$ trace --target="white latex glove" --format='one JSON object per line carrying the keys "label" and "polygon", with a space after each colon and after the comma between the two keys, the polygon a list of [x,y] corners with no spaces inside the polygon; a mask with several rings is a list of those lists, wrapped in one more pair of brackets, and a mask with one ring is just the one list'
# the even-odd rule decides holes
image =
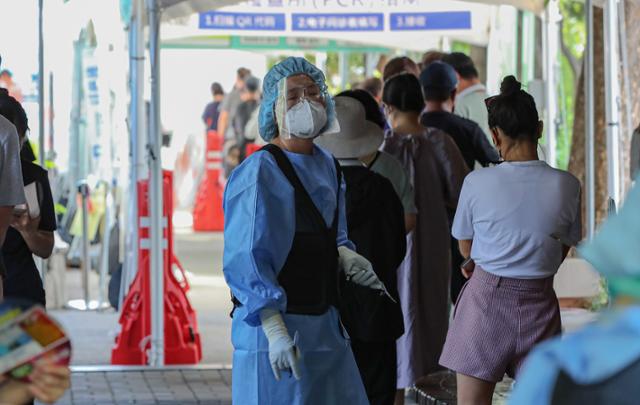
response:
{"label": "white latex glove", "polygon": [[298,362],[299,362],[299,352],[290,336],[282,317],[278,311],[270,309],[263,309],[260,314],[263,330],[269,342],[269,358],[274,375],[276,380],[280,381],[280,370],[291,370],[294,377],[298,380],[301,378]]}
{"label": "white latex glove", "polygon": [[364,257],[344,246],[338,247],[339,257],[339,266],[344,272],[348,280],[365,287],[368,287],[374,289],[385,289],[382,283],[378,278],[374,271],[371,263]]}

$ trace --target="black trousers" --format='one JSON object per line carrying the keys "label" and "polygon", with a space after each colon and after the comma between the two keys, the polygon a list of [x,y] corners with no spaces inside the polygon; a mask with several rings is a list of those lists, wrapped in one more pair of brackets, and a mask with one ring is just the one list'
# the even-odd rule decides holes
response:
{"label": "black trousers", "polygon": [[451,271],[451,275],[450,290],[452,303],[455,304],[462,288],[466,281],[467,281],[462,274],[460,267],[464,260],[464,258],[459,251],[458,242],[455,238],[451,237],[451,265],[452,263]]}
{"label": "black trousers", "polygon": [[366,342],[353,339],[351,342],[353,352],[371,405],[393,405],[395,400],[397,377],[397,366],[396,341],[374,342]]}

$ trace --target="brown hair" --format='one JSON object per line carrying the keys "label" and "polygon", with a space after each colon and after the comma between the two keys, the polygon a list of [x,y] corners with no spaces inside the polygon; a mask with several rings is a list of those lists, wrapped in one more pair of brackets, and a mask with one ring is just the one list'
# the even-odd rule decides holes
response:
{"label": "brown hair", "polygon": [[446,54],[443,52],[436,50],[429,50],[422,55],[421,64],[421,68],[422,70],[426,68],[427,66],[436,61],[442,61]]}
{"label": "brown hair", "polygon": [[379,97],[382,92],[383,83],[381,79],[375,77],[371,77],[366,79],[362,82],[358,88],[362,89],[362,90],[366,91],[374,97]]}
{"label": "brown hair", "polygon": [[237,75],[239,79],[244,80],[249,76],[251,75],[251,71],[249,69],[242,67],[237,70]]}
{"label": "brown hair", "polygon": [[383,75],[383,81],[387,82],[386,81],[390,78],[399,74],[404,73],[409,73],[414,75],[417,77],[420,73],[418,65],[412,60],[405,56],[401,57],[396,57],[388,61],[384,68]]}

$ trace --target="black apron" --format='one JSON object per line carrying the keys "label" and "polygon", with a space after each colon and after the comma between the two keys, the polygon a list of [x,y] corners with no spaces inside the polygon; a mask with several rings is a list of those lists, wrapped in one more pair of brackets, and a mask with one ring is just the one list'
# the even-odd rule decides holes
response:
{"label": "black apron", "polygon": [[[278,282],[285,291],[287,298],[287,314],[322,315],[332,306],[338,307],[338,259],[337,232],[339,213],[339,205],[340,185],[338,189],[338,197],[333,221],[331,226],[327,227],[324,219],[296,173],[294,168],[284,152],[277,145],[269,144],[260,149],[272,154],[278,166],[294,189],[295,195],[296,228],[292,246],[286,261],[278,276]],[[336,160],[336,171],[339,185],[342,177],[340,167]],[[235,307],[241,306],[240,301],[233,299]]]}

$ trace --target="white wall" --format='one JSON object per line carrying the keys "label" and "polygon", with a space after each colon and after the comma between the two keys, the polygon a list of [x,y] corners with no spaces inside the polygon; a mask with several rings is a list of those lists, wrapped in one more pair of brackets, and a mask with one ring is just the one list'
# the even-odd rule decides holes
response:
{"label": "white wall", "polygon": [[206,104],[211,101],[210,84],[215,81],[220,82],[227,93],[231,90],[236,76],[236,70],[240,67],[249,68],[256,77],[262,79],[266,72],[266,56],[262,54],[229,50],[221,50],[163,49],[161,55],[161,96],[162,124],[165,129],[174,132],[173,145],[177,147],[185,142],[186,138],[191,134],[204,134],[204,126],[201,120],[201,116]]}

